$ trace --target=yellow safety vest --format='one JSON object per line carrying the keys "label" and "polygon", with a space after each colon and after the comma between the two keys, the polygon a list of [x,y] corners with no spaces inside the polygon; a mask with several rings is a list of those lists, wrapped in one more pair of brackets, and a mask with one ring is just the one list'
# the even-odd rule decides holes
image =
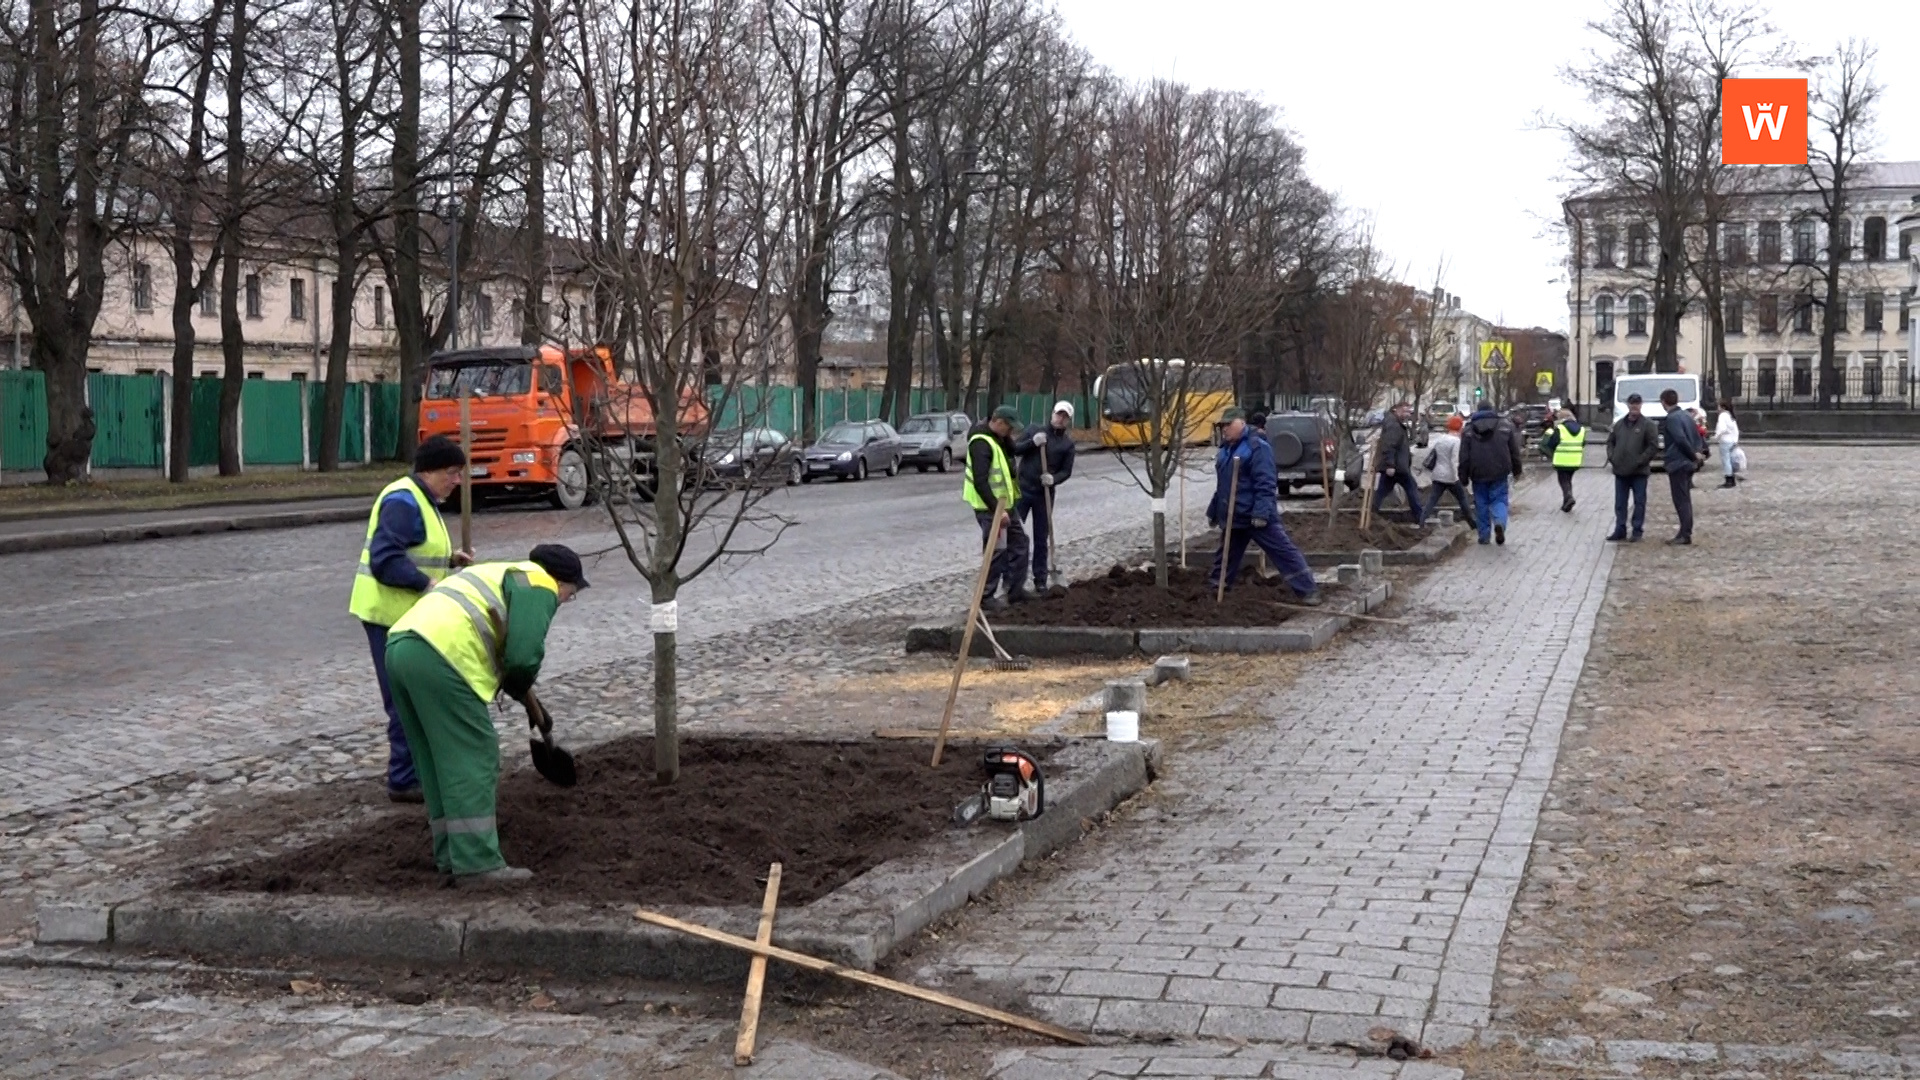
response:
{"label": "yellow safety vest", "polygon": [[389,484],[377,497],[371,513],[350,600],[349,612],[366,623],[391,627],[415,604],[422,594],[383,584],[374,576],[371,567],[371,542],[377,532],[381,508],[387,498],[398,491],[410,492],[419,508],[425,525],[425,538],[421,544],[408,549],[408,557],[432,582],[437,583],[449,574],[452,544],[444,522],[432,499],[409,475]]}
{"label": "yellow safety vest", "polygon": [[1586,433],[1584,426],[1578,433],[1571,432],[1562,424],[1556,423],[1555,428],[1558,439],[1552,458],[1552,466],[1556,468],[1577,468],[1582,466]]}
{"label": "yellow safety vest", "polygon": [[984,503],[978,493],[974,482],[973,459],[970,450],[974,441],[985,440],[992,451],[992,462],[989,485],[999,499],[1004,500],[1010,511],[1018,497],[1017,483],[1000,440],[992,434],[983,432],[971,436],[969,440],[969,450],[963,483],[963,496],[968,505],[978,512],[990,511],[994,508]]}
{"label": "yellow safety vest", "polygon": [[392,627],[391,634],[410,632],[427,641],[463,678],[480,699],[489,703],[497,694],[503,677],[502,664],[508,615],[503,586],[508,573],[523,573],[531,584],[560,595],[557,581],[533,561],[478,564],[451,575],[426,594]]}

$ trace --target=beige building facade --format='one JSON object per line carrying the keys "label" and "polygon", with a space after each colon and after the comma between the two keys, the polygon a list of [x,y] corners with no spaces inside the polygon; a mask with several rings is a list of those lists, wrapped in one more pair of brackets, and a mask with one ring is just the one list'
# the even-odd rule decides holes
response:
{"label": "beige building facade", "polygon": [[[1914,404],[1913,377],[1915,300],[1912,264],[1915,230],[1901,226],[1920,196],[1920,162],[1865,164],[1850,197],[1844,233],[1829,237],[1819,194],[1800,169],[1779,169],[1753,174],[1748,189],[1735,197],[1731,218],[1710,242],[1702,229],[1688,243],[1718,245],[1725,281],[1722,309],[1730,378],[1721,391],[1755,406]],[[1651,226],[1620,201],[1601,196],[1570,199],[1564,208],[1572,242],[1569,251],[1570,382],[1573,398],[1610,412],[1614,378],[1647,370],[1652,277],[1658,253]],[[1681,322],[1678,355],[1682,371],[1713,375],[1710,324],[1697,288],[1690,288],[1693,297]],[[1824,310],[1824,270],[1829,245],[1838,243],[1848,252],[1841,276],[1842,305],[1831,313]],[[1831,371],[1820,365],[1820,336],[1829,317],[1839,323],[1835,362]]]}

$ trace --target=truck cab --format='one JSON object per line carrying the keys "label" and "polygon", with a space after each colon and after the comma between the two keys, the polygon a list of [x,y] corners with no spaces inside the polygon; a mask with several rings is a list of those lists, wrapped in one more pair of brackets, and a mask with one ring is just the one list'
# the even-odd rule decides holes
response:
{"label": "truck cab", "polygon": [[[435,354],[429,361],[418,426],[419,436],[443,435],[460,438],[460,397],[468,397],[472,444],[470,468],[476,493],[512,497],[544,497],[565,510],[584,506],[591,493],[588,446],[598,447],[624,461],[643,497],[651,494],[650,480],[656,468],[656,423],[651,403],[642,388],[618,380],[610,351],[602,347],[566,350],[547,345],[454,350]],[[682,437],[702,435],[709,418],[704,404],[696,394],[685,396],[677,413]]]}

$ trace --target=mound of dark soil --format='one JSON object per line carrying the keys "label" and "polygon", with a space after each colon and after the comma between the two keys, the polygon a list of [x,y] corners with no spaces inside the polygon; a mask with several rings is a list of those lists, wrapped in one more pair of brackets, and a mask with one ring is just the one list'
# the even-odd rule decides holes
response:
{"label": "mound of dark soil", "polygon": [[1328,526],[1328,515],[1323,511],[1285,514],[1283,523],[1294,543],[1304,552],[1327,552],[1356,553],[1364,549],[1403,551],[1415,546],[1430,533],[1431,529],[1416,529],[1411,524],[1375,515],[1366,531],[1359,530],[1358,513],[1339,512],[1332,527]]}
{"label": "mound of dark soil", "polygon": [[[1216,590],[1206,582],[1206,568],[1169,569],[1169,586],[1165,591],[1156,587],[1152,571],[1114,566],[1105,576],[1073,583],[1065,596],[1050,596],[1013,607],[989,618],[994,622],[1022,625],[1075,626],[1124,629],[1223,626],[1273,626],[1306,613],[1287,606],[1299,601],[1282,577],[1260,578],[1251,555],[1236,584],[1227,590],[1223,602],[1216,603]],[[1322,595],[1331,595],[1331,587],[1322,586]]]}
{"label": "mound of dark soil", "polygon": [[[515,893],[551,902],[590,901],[704,905],[759,905],[769,863],[783,863],[782,906],[809,903],[885,860],[909,853],[948,823],[953,808],[982,783],[979,745],[953,745],[938,771],[929,767],[930,745],[915,741],[839,743],[749,739],[707,739],[682,742],[680,781],[667,788],[654,783],[652,739],[629,737],[578,753],[579,783],[572,789],[557,788],[524,768],[502,778],[496,812],[506,861],[535,871],[532,885]],[[214,891],[386,896],[427,893],[445,886],[434,869],[425,813],[419,805],[384,809],[339,835],[285,854],[203,874],[186,887]]]}

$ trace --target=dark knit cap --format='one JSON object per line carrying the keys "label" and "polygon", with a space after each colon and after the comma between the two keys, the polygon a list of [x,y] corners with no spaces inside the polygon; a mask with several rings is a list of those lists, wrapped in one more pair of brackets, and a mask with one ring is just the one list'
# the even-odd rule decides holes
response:
{"label": "dark knit cap", "polygon": [[1013,406],[1003,405],[993,410],[990,419],[1019,423],[1019,413]]}
{"label": "dark knit cap", "polygon": [[434,435],[421,442],[416,448],[412,467],[417,474],[467,465],[466,458],[457,442],[444,435]]}
{"label": "dark knit cap", "polygon": [[583,565],[578,555],[567,546],[556,544],[541,544],[531,549],[528,559],[542,567],[557,581],[585,589],[589,584],[584,576]]}

